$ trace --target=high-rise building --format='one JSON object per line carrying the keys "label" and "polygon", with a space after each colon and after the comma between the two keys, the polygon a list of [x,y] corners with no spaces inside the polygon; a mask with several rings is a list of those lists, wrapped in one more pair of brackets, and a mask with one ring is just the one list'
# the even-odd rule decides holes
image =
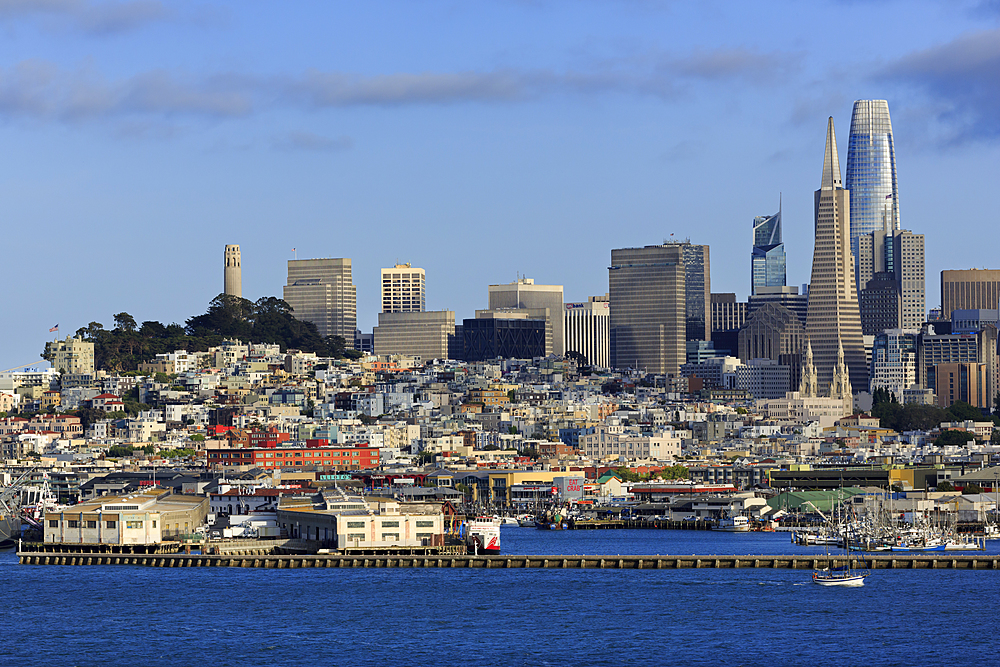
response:
{"label": "high-rise building", "polygon": [[[997,328],[988,322],[977,333],[936,334],[934,325],[927,325],[917,338],[917,382],[922,388],[934,390],[939,399],[946,393],[937,376],[937,366],[951,364],[980,364],[984,366],[986,387],[982,393],[990,402],[1000,386],[1000,368],[997,355]],[[988,403],[984,403],[979,407],[993,407]]]}
{"label": "high-rise building", "polygon": [[686,340],[711,340],[711,291],[709,245],[694,245],[686,241],[678,244],[682,247],[685,273]]}
{"label": "high-rise building", "polygon": [[583,355],[590,364],[606,368],[610,366],[610,335],[609,326],[610,320],[609,299],[607,295],[600,297],[594,296],[584,303],[566,303],[564,317],[565,353],[576,352]]}
{"label": "high-rise building", "polygon": [[808,293],[805,288],[800,295],[798,287],[791,286],[783,287],[760,287],[757,293],[749,297],[747,307],[747,318],[751,318],[755,311],[768,303],[773,303],[789,309],[798,317],[803,327],[806,327],[808,304]]}
{"label": "high-rise building", "polygon": [[893,274],[888,272],[878,272],[866,283],[866,287],[862,289],[859,298],[859,304],[862,327],[862,331],[865,336],[874,336],[888,329],[897,329],[902,319],[902,300],[898,285]]}
{"label": "high-rise building", "polygon": [[[925,318],[925,287],[924,236],[904,230],[883,229],[861,236],[858,240],[858,254],[856,263],[859,273],[862,326],[864,333],[873,335],[886,328],[920,328]],[[878,290],[885,292],[888,288],[886,279],[894,281],[899,304],[896,319],[890,326],[883,326],[884,315],[870,309],[866,312],[865,308],[866,290]],[[869,283],[878,276],[878,281],[874,286]]]}
{"label": "high-rise building", "polygon": [[766,303],[755,311],[740,330],[738,336],[738,356],[745,364],[754,359],[766,358],[789,368],[789,383],[783,391],[792,391],[799,386],[801,379],[802,358],[806,345],[806,336],[804,328],[798,317],[790,310],[776,303]]}
{"label": "high-rise building", "polygon": [[784,287],[786,283],[786,259],[781,228],[781,209],[779,204],[779,212],[773,215],[755,217],[753,223],[754,242],[752,251],[751,266],[751,294],[756,294],[758,289],[762,287]]}
{"label": "high-rise building", "polygon": [[395,354],[420,357],[424,361],[450,358],[450,348],[451,340],[455,335],[455,313],[451,311],[425,311],[414,312],[380,313],[378,317],[378,326],[374,328],[374,352],[379,355],[388,355]]}
{"label": "high-rise building", "polygon": [[686,324],[684,251],[680,244],[670,243],[639,248],[612,249],[609,271],[611,362],[612,368],[635,368],[658,374],[678,374],[681,365],[686,362]]}
{"label": "high-rise building", "polygon": [[1000,270],[984,269],[970,269],[968,270],[945,270],[941,272],[941,289],[942,309],[941,316],[946,319],[951,319],[953,310],[996,309],[1000,303]]}
{"label": "high-rise building", "polygon": [[476,311],[476,318],[463,320],[462,330],[463,340],[463,361],[481,361],[502,358],[530,359],[547,355],[546,346],[547,319],[538,313],[548,309],[515,309],[508,311],[496,310]]}
{"label": "high-rise building", "polygon": [[381,301],[382,313],[404,313],[423,312],[425,308],[425,271],[421,268],[415,268],[407,264],[397,264],[392,268],[381,268]]}
{"label": "high-rise building", "polygon": [[900,404],[905,401],[904,392],[917,382],[917,374],[916,343],[919,330],[913,329],[889,329],[875,335],[870,370],[870,391],[881,388],[892,392]]}
{"label": "high-rise building", "polygon": [[315,323],[321,336],[338,335],[349,341],[354,341],[357,321],[356,292],[352,275],[352,260],[348,258],[326,258],[318,259],[288,260],[288,281],[284,288],[283,298],[293,309],[293,316],[297,319]]}
{"label": "high-rise building", "polygon": [[857,263],[859,255],[859,237],[884,229],[893,232],[900,229],[897,178],[893,136],[888,105],[886,100],[858,100],[854,104],[849,138],[845,188],[850,191],[850,250],[855,259],[856,291],[864,287]]}
{"label": "high-rise building", "polygon": [[[815,222],[815,240],[808,303],[806,332],[811,343],[817,376],[817,389],[821,396],[830,391],[835,378],[839,352],[842,346],[844,363],[849,372],[849,385],[861,389],[868,387],[868,376],[852,257],[850,250],[850,193],[842,185],[833,120],[831,116],[828,122],[821,188],[814,194]],[[839,381],[837,391],[847,385]]]}
{"label": "high-rise building", "polygon": [[564,315],[563,285],[545,285],[535,284],[533,279],[521,278],[510,284],[491,285],[488,287],[489,297],[489,310],[524,309],[534,310],[539,309],[549,309],[546,317],[547,327],[551,332],[551,347],[545,354],[563,355],[565,351],[563,324]]}
{"label": "high-rise building", "polygon": [[226,245],[224,256],[224,293],[231,296],[242,297],[241,278],[241,254],[239,245]]}

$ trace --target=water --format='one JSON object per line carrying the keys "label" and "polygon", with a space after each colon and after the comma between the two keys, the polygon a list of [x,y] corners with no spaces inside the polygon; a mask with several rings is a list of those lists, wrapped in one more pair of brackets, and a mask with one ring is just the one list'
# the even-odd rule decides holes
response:
{"label": "water", "polygon": [[[331,665],[805,665],[999,665],[996,631],[1000,572],[877,570],[861,589],[824,588],[810,584],[808,570],[587,570],[293,569],[94,567],[19,566],[13,553],[0,553],[0,580],[6,604],[0,618],[0,665]],[[786,534],[728,534],[688,531],[547,531],[504,527],[502,538],[505,553],[558,554],[823,554],[823,548],[792,546]],[[1000,553],[1000,542],[989,542],[989,553]]]}

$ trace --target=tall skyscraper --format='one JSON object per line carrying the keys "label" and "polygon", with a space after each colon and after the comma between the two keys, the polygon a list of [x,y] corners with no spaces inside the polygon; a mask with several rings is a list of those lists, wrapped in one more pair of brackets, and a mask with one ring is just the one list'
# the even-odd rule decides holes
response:
{"label": "tall skyscraper", "polygon": [[682,245],[676,243],[633,248],[613,249],[609,274],[611,361],[612,368],[636,368],[659,374],[679,374],[680,366],[686,362],[686,325],[684,252]]}
{"label": "tall skyscraper", "polygon": [[224,293],[230,295],[238,297],[242,297],[241,281],[241,254],[239,245],[226,245],[224,256]]}
{"label": "tall skyscraper", "polygon": [[759,216],[754,218],[753,225],[754,244],[752,252],[751,273],[751,294],[756,295],[760,287],[786,287],[786,259],[781,228],[781,208],[779,203],[779,212],[770,216]]}
{"label": "tall skyscraper", "polygon": [[709,245],[694,245],[687,241],[678,243],[682,248],[682,255],[685,268],[685,286],[686,340],[711,340],[711,291]]}
{"label": "tall skyscraper", "polygon": [[564,306],[562,285],[545,285],[535,284],[532,278],[521,278],[510,284],[489,285],[488,289],[489,299],[489,310],[525,309],[529,310],[548,309],[546,317],[547,328],[551,330],[551,349],[547,352],[562,356],[565,352],[564,333]]}
{"label": "tall skyscraper", "polygon": [[850,192],[843,188],[832,116],[828,122],[821,187],[814,195],[815,225],[814,253],[808,299],[806,332],[810,340],[817,377],[817,388],[821,396],[828,393],[835,378],[839,352],[842,346],[844,363],[849,370],[849,384],[860,389],[868,387],[868,371],[860,321],[859,306],[854,275],[854,265],[850,251]]}
{"label": "tall skyscraper", "polygon": [[283,292],[283,298],[293,309],[293,316],[300,320],[313,322],[322,336],[337,335],[353,342],[357,323],[356,292],[352,276],[352,260],[348,258],[289,260],[287,282]]}
{"label": "tall skyscraper", "polygon": [[897,178],[893,136],[887,100],[859,100],[854,103],[849,139],[845,187],[850,193],[850,229],[851,251],[855,259],[855,274],[859,281],[855,287],[860,291],[866,284],[860,281],[861,275],[858,269],[859,237],[881,230],[892,232],[900,229]]}
{"label": "tall skyscraper", "polygon": [[409,263],[396,265],[392,268],[381,268],[381,296],[383,313],[408,313],[425,311],[425,269],[411,267]]}
{"label": "tall skyscraper", "polygon": [[591,365],[607,368],[610,362],[610,347],[609,326],[610,320],[609,297],[606,295],[601,297],[592,296],[586,303],[565,303],[564,325],[566,353],[575,352],[582,354]]}

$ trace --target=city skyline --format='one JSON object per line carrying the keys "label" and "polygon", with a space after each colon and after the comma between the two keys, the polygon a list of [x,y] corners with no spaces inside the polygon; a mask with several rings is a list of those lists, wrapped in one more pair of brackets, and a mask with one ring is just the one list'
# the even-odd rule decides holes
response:
{"label": "city skyline", "polygon": [[[906,24],[887,37],[882,29],[899,11],[891,2],[865,7],[870,22],[859,28],[844,2],[817,3],[804,13],[781,1],[761,7],[659,3],[490,3],[473,9],[432,2],[420,9],[385,2],[351,8],[308,2],[282,11],[218,2],[206,14],[193,4],[146,3],[156,11],[114,13],[135,3],[80,2],[38,7],[26,2],[0,13],[7,36],[0,48],[0,129],[10,158],[0,170],[0,217],[4,224],[10,312],[0,337],[0,369],[36,362],[54,323],[63,335],[96,320],[111,328],[115,312],[171,323],[202,313],[220,291],[217,252],[228,243],[241,245],[242,292],[248,299],[281,295],[287,261],[295,257],[352,257],[360,328],[371,332],[379,309],[378,270],[404,258],[429,271],[427,310],[453,310],[460,319],[486,306],[483,287],[530,275],[540,284],[564,284],[566,302],[606,293],[610,250],[682,238],[712,246],[714,290],[748,295],[745,221],[772,208],[780,191],[789,285],[808,282],[816,124],[832,114],[844,127],[857,99],[888,99],[906,207],[905,227],[927,236],[927,307],[937,305],[940,270],[992,266],[987,244],[967,244],[964,237],[988,234],[997,222],[990,196],[1000,137],[993,91],[1000,62],[999,13],[982,3],[908,3]],[[783,39],[748,43],[748,29]],[[31,274],[32,290],[17,289],[17,277]],[[831,31],[816,35],[818,21]]]}

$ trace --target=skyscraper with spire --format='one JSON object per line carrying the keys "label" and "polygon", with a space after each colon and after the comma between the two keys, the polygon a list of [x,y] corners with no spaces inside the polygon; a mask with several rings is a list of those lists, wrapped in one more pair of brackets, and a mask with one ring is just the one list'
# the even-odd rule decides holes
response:
{"label": "skyscraper with spire", "polygon": [[[833,119],[829,117],[828,123],[821,186],[814,194],[815,232],[814,249],[808,304],[806,330],[814,357],[819,395],[828,395],[838,366],[846,365],[849,373],[849,385],[866,389],[868,373],[862,335],[853,261],[850,251],[850,194],[842,185]],[[842,348],[843,362],[838,363]]]}

